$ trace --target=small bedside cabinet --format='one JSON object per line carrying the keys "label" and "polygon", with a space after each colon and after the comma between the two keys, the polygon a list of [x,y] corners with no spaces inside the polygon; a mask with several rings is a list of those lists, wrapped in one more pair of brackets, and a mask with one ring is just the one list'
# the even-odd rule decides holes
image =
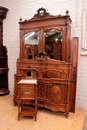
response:
{"label": "small bedside cabinet", "polygon": [[[18,120],[20,120],[20,116],[35,116],[35,120],[36,122],[37,114],[37,79],[28,79],[24,78],[26,79],[21,79],[18,83]],[[35,103],[34,107],[26,108],[23,107],[25,100],[32,101],[34,101],[34,105]]]}

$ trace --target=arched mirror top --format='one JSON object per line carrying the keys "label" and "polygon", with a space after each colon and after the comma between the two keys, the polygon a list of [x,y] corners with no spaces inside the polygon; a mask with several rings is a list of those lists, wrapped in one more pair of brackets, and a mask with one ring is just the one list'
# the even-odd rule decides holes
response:
{"label": "arched mirror top", "polygon": [[38,32],[36,31],[31,31],[27,33],[24,35],[24,44],[27,45],[38,45]]}
{"label": "arched mirror top", "polygon": [[62,42],[62,30],[52,29],[48,29],[50,30],[46,30],[44,34],[45,36],[45,40],[48,39],[52,39],[57,43],[58,41],[58,43],[61,42]]}
{"label": "arched mirror top", "polygon": [[24,35],[24,39],[25,51],[25,59],[33,59],[36,54],[37,56],[38,50],[38,32],[36,31],[31,31],[29,32]]}

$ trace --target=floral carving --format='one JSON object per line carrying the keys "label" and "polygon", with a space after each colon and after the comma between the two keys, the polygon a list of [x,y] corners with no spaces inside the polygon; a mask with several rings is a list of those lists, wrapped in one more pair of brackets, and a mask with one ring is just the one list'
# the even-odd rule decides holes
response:
{"label": "floral carving", "polygon": [[35,56],[35,60],[36,59],[40,62],[42,62],[48,59],[49,58],[46,53],[47,52],[43,52],[41,51]]}

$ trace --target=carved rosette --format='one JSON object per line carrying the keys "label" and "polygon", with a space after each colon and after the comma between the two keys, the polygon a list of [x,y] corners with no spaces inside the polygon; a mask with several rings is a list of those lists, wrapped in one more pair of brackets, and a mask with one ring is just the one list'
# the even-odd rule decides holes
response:
{"label": "carved rosette", "polygon": [[61,86],[57,84],[54,84],[51,89],[50,95],[51,101],[52,102],[56,104],[58,104],[60,102],[61,96]]}

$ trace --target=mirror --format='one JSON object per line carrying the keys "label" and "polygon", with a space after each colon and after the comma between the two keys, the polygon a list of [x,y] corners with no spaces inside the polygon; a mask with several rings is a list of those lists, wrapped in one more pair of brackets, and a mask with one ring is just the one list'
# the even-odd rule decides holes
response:
{"label": "mirror", "polygon": [[30,33],[25,34],[24,38],[25,50],[25,59],[30,59],[34,58],[34,57],[38,52],[38,32],[32,31],[33,32],[28,32]]}
{"label": "mirror", "polygon": [[26,71],[26,75],[27,77],[31,77],[32,73],[31,71]]}
{"label": "mirror", "polygon": [[44,35],[45,35],[45,51],[50,58],[58,60],[62,60],[62,32],[55,29],[51,29],[51,30],[46,31]]}

